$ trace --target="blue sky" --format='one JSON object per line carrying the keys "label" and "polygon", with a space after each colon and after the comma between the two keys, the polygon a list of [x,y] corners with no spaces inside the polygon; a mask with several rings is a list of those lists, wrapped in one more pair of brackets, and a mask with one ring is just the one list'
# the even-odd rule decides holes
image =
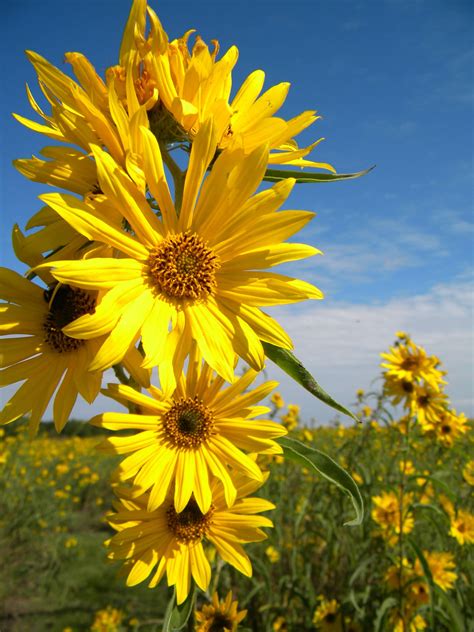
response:
{"label": "blue sky", "polygon": [[[236,43],[241,53],[234,77],[235,87],[256,67],[266,71],[268,87],[283,80],[293,84],[281,114],[288,118],[306,109],[317,109],[324,118],[297,138],[301,145],[325,137],[313,155],[316,160],[331,162],[340,172],[356,171],[375,164],[377,168],[361,180],[319,185],[299,185],[286,206],[317,211],[317,217],[297,238],[319,247],[325,255],[291,266],[287,270],[317,284],[326,293],[325,301],[275,310],[295,339],[296,351],[324,386],[346,404],[352,401],[355,388],[366,388],[377,373],[378,353],[391,343],[395,329],[407,329],[431,353],[439,354],[449,373],[448,393],[457,408],[473,415],[472,370],[472,133],[473,95],[472,2],[424,0],[274,2],[222,0],[218,2],[151,2],[171,38],[193,27],[208,41],[217,37],[223,50]],[[2,194],[2,264],[24,272],[13,257],[8,230],[15,220],[21,227],[40,206],[36,197],[46,188],[27,181],[11,167],[11,160],[37,153],[46,140],[13,121],[10,112],[31,116],[23,87],[26,81],[38,95],[33,72],[22,51],[29,47],[64,69],[63,55],[67,50],[86,53],[100,73],[117,61],[121,33],[129,10],[129,0],[65,2],[12,2],[2,9]],[[301,402],[305,417],[325,421],[329,416],[325,409],[271,368],[270,374],[282,379],[281,389],[286,399]]]}

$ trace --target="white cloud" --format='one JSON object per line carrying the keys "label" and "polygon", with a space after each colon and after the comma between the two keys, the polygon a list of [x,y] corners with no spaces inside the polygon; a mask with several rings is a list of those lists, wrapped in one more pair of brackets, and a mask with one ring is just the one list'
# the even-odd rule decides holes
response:
{"label": "white cloud", "polygon": [[[473,286],[469,281],[460,281],[456,283],[436,286],[430,293],[392,300],[377,305],[317,302],[296,313],[288,308],[272,311],[289,333],[295,343],[295,353],[323,387],[341,403],[348,405],[354,400],[355,391],[359,388],[368,389],[371,383],[379,374],[380,352],[385,351],[394,339],[395,330],[408,331],[417,343],[425,347],[428,353],[438,355],[448,373],[446,390],[454,407],[472,416],[474,412],[473,379]],[[301,404],[305,419],[315,418],[319,422],[328,421],[333,415],[331,411],[313,398],[273,365],[268,367],[270,376],[280,380],[280,389],[286,400]]]}

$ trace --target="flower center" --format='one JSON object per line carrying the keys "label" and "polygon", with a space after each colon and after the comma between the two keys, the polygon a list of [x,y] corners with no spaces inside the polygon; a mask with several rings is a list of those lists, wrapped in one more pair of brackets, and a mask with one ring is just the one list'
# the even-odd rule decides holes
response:
{"label": "flower center", "polygon": [[422,395],[418,397],[417,402],[419,406],[423,408],[427,407],[430,403],[430,396],[428,395]]}
{"label": "flower center", "polygon": [[450,426],[445,424],[446,425],[442,425],[441,430],[443,434],[450,434],[451,432],[451,428]]}
{"label": "flower center", "polygon": [[210,509],[204,515],[200,510],[195,500],[192,497],[182,512],[176,513],[174,506],[170,506],[167,511],[167,523],[169,528],[175,536],[178,542],[187,544],[202,539],[205,535],[211,523],[212,514],[214,513],[214,507],[211,505]]}
{"label": "flower center", "polygon": [[214,614],[212,622],[209,628],[208,627],[208,632],[225,632],[225,630],[233,630],[233,623],[231,619],[226,615],[218,612]]}
{"label": "flower center", "polygon": [[412,357],[406,357],[401,364],[401,368],[406,371],[413,371],[418,368],[419,363],[417,359]]}
{"label": "flower center", "polygon": [[151,283],[162,293],[170,298],[201,300],[214,293],[216,286],[215,273],[219,266],[218,258],[197,234],[189,231],[170,236],[151,251],[148,260],[148,272]]}
{"label": "flower center", "polygon": [[43,328],[45,332],[45,340],[52,350],[60,353],[74,351],[83,345],[86,341],[68,337],[61,329],[84,314],[92,314],[95,310],[95,299],[83,290],[65,285],[60,285],[58,289],[49,289],[44,292],[44,300],[49,303],[54,293],[53,300],[49,311],[43,324]]}
{"label": "flower center", "polygon": [[177,447],[190,449],[197,448],[211,435],[214,424],[213,412],[205,406],[197,397],[189,398],[183,398],[174,404],[163,416],[163,426],[168,439]]}

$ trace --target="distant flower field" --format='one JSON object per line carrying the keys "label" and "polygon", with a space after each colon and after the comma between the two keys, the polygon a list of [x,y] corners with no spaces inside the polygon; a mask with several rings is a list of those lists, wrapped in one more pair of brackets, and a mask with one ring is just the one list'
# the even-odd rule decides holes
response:
{"label": "distant flower field", "polygon": [[[469,422],[453,413],[438,430],[432,414],[426,424],[415,424],[404,416],[390,420],[388,402],[394,398],[389,368],[386,372],[383,393],[357,393],[356,411],[363,422],[347,428],[336,422],[331,427],[307,428],[301,423],[298,405],[286,405],[279,393],[272,395],[273,419],[281,422],[295,439],[330,454],[351,473],[361,489],[367,511],[362,527],[344,526],[352,514],[351,501],[332,484],[278,455],[259,456],[259,466],[273,472],[257,495],[273,500],[277,508],[269,514],[274,525],[264,542],[247,545],[254,575],[248,579],[215,557],[214,549],[205,549],[213,571],[206,602],[198,598],[195,629],[204,632],[212,630],[296,631],[433,630],[468,630],[474,623],[473,563],[474,521],[474,462]],[[25,426],[7,426],[1,430],[0,457],[0,630],[22,632],[27,630],[61,632],[91,631],[161,630],[169,591],[163,583],[152,591],[143,585],[126,588],[116,563],[107,564],[104,541],[114,535],[105,518],[113,503],[109,484],[118,458],[94,450],[103,437],[100,431],[80,422],[68,422],[67,435],[58,438],[44,426],[38,437],[28,440]],[[404,354],[402,339],[392,351],[391,363]],[[221,600],[214,594],[217,586]]]}

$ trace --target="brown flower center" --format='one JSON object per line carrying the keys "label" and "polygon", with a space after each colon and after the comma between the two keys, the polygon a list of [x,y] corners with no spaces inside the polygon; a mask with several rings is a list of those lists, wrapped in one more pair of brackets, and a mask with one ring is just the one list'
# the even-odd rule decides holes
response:
{"label": "brown flower center", "polygon": [[406,357],[401,364],[401,368],[406,371],[412,371],[418,368],[419,363],[417,359],[413,357]]}
{"label": "brown flower center", "polygon": [[67,285],[60,285],[58,289],[54,288],[45,291],[44,296],[45,301],[49,303],[53,296],[49,311],[43,324],[43,328],[45,332],[45,340],[52,350],[60,353],[74,351],[81,347],[86,341],[69,337],[62,332],[62,328],[86,313],[92,314],[95,310],[95,299],[86,292],[80,289],[71,287]]}
{"label": "brown flower center", "polygon": [[234,628],[232,620],[226,615],[222,613],[216,612],[213,617],[212,623],[208,629],[208,632],[224,632],[228,630],[232,631]]}
{"label": "brown flower center", "polygon": [[202,300],[214,293],[216,286],[215,272],[219,267],[218,258],[197,234],[187,231],[187,232],[169,236],[151,251],[148,260],[148,272],[151,283],[160,292],[170,298]]}
{"label": "brown flower center", "polygon": [[195,500],[192,497],[182,512],[177,513],[173,505],[170,506],[167,511],[167,523],[169,528],[173,533],[178,541],[187,544],[202,539],[207,532],[211,523],[212,514],[214,513],[214,507],[211,505],[210,509],[204,515],[200,510]]}
{"label": "brown flower center", "polygon": [[174,446],[187,449],[197,448],[211,435],[214,424],[214,418],[211,410],[206,407],[197,397],[189,398],[183,398],[174,404],[163,416],[163,424],[166,436],[172,442]]}

